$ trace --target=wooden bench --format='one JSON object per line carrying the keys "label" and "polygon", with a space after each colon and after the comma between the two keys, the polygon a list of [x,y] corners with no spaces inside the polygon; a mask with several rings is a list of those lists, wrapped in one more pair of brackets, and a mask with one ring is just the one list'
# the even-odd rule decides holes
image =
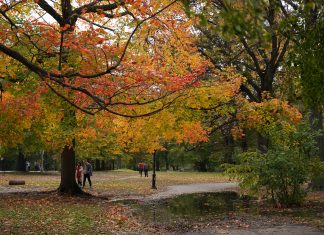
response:
{"label": "wooden bench", "polygon": [[25,185],[25,181],[23,180],[9,180],[9,185]]}

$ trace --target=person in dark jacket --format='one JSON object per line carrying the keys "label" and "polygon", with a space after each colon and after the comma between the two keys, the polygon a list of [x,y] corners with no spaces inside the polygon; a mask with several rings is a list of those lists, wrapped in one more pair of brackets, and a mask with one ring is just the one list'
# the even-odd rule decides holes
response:
{"label": "person in dark jacket", "polygon": [[91,179],[92,173],[92,165],[86,160],[84,161],[83,170],[83,187],[85,187],[85,183],[87,178],[90,186],[91,189],[92,185]]}
{"label": "person in dark jacket", "polygon": [[145,177],[148,177],[148,164],[145,163],[144,166],[144,171]]}

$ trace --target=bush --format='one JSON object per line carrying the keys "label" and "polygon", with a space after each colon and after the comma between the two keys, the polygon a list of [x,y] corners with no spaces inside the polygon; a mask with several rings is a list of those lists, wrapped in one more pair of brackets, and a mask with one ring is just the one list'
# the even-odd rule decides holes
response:
{"label": "bush", "polygon": [[300,186],[307,181],[307,163],[294,153],[288,150],[271,150],[266,154],[262,154],[258,152],[248,152],[240,154],[239,157],[240,165],[232,165],[227,168],[227,172],[240,179],[241,181],[240,185],[243,189],[247,189],[250,193],[260,195],[271,198],[275,202],[286,205],[293,204],[299,204],[303,199],[305,195],[305,191]]}
{"label": "bush", "polygon": [[239,179],[241,188],[247,190],[250,194],[272,199],[273,202],[288,206],[291,205],[299,205],[305,197],[307,192],[307,187],[305,187],[305,183],[309,182],[312,177],[319,172],[323,172],[324,168],[324,164],[314,157],[316,150],[314,146],[315,142],[314,140],[315,134],[311,133],[309,128],[302,126],[299,131],[287,137],[290,141],[285,141],[285,144],[276,143],[271,145],[267,153],[262,153],[258,151],[251,151],[238,154],[239,165],[233,165],[230,164],[224,165],[228,173],[233,177]]}

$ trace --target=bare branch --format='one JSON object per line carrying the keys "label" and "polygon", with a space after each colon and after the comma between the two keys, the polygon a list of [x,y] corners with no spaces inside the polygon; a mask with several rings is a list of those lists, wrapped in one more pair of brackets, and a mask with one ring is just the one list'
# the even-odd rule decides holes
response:
{"label": "bare branch", "polygon": [[287,38],[281,51],[275,64],[275,69],[277,69],[279,65],[282,61],[285,54],[288,48],[289,42],[289,38]]}
{"label": "bare branch", "polygon": [[97,0],[90,3],[79,7],[73,10],[72,15],[73,18],[77,18],[84,13],[89,12],[94,12],[94,13],[98,12],[99,9],[103,11],[110,11],[118,8],[118,6],[120,5],[124,5],[125,3],[121,1],[120,4],[118,5],[116,2],[114,3],[103,5],[98,5],[96,6],[97,3],[102,2],[99,0]]}
{"label": "bare branch", "polygon": [[37,3],[40,7],[55,19],[59,25],[63,27],[65,24],[65,23],[61,15],[55,11],[55,9],[50,6],[45,0],[38,0]]}
{"label": "bare branch", "polygon": [[46,82],[46,84],[52,91],[53,92],[58,96],[60,97],[74,107],[82,111],[83,112],[87,113],[88,114],[93,115],[95,114],[77,105],[68,98],[66,97],[62,94],[55,90],[50,84]]}
{"label": "bare branch", "polygon": [[108,30],[114,32],[115,30],[111,28],[104,26],[89,20],[89,19],[86,18],[82,16],[79,16],[79,18],[87,22],[100,28]]}
{"label": "bare branch", "polygon": [[252,93],[248,87],[243,84],[240,86],[240,90],[243,92],[249,97],[251,101],[258,102],[258,98]]}
{"label": "bare branch", "polygon": [[259,64],[259,62],[256,56],[252,50],[249,46],[246,41],[242,36],[240,39],[240,40],[242,43],[247,52],[252,59],[256,68],[256,70],[259,76],[262,77],[263,75],[263,73]]}
{"label": "bare branch", "polygon": [[41,76],[47,77],[47,75],[53,76],[56,77],[63,77],[61,76],[56,74],[48,73],[48,72],[37,65],[33,63],[28,60],[22,55],[16,51],[11,49],[0,43],[0,51],[1,51],[7,55],[18,61],[24,65],[29,69],[34,72],[40,75]]}

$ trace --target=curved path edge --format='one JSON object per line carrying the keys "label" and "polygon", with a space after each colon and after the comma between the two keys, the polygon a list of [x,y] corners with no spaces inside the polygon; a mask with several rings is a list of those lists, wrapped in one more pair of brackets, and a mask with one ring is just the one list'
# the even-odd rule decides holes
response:
{"label": "curved path edge", "polygon": [[207,183],[189,184],[177,185],[169,186],[168,185],[167,190],[159,192],[150,195],[144,196],[126,197],[115,198],[109,201],[111,201],[132,200],[143,200],[145,201],[158,200],[170,198],[180,195],[184,194],[201,193],[210,192],[231,191],[237,190],[239,188],[238,183],[234,183],[232,182],[230,183]]}
{"label": "curved path edge", "polygon": [[166,191],[158,192],[160,193],[153,194],[145,198],[149,198],[153,200],[157,200],[167,198],[173,197],[178,195],[187,194],[198,193],[211,192],[215,192],[233,190],[238,188],[238,183],[200,183],[196,184],[178,185],[169,186]]}

